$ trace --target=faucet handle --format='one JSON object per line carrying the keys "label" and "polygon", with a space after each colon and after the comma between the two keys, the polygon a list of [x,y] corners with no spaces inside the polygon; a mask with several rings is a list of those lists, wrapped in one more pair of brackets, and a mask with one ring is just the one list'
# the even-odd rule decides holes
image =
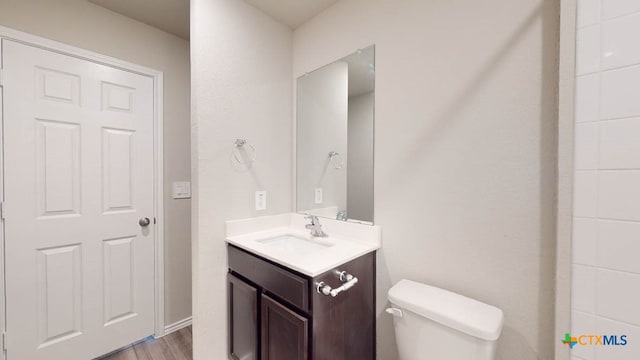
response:
{"label": "faucet handle", "polygon": [[306,218],[304,219],[309,219],[311,221],[311,225],[314,225],[318,223],[318,219],[317,216],[313,215],[308,215],[304,217]]}

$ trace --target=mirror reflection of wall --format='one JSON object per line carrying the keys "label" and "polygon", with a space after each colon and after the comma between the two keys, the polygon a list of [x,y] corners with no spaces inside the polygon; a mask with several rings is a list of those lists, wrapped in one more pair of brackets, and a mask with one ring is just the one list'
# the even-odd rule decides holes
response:
{"label": "mirror reflection of wall", "polygon": [[374,47],[370,46],[299,78],[297,88],[297,211],[342,220],[355,220],[373,223],[374,97]]}
{"label": "mirror reflection of wall", "polygon": [[[347,123],[348,101],[348,64],[340,61],[329,65],[304,76],[298,80],[298,108],[297,145],[297,201],[299,211],[310,212],[314,210],[322,216],[334,217],[339,210],[346,209],[347,175],[347,167],[331,166],[334,162],[329,155],[333,151],[343,158],[347,156]],[[331,213],[331,215],[322,213],[323,208]]]}

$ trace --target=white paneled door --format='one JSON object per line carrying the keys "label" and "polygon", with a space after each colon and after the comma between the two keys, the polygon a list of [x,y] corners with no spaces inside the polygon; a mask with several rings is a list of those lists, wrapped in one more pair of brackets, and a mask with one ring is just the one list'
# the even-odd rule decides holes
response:
{"label": "white paneled door", "polygon": [[2,48],[4,98],[5,204],[7,340],[7,360],[87,360],[154,334],[154,182],[153,121],[154,101],[153,78],[11,41],[3,40]]}

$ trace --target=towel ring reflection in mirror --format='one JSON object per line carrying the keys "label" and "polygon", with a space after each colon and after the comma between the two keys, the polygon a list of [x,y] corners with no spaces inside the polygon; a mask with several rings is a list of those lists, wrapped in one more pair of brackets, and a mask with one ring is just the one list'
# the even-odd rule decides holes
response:
{"label": "towel ring reflection in mirror", "polygon": [[343,169],[344,163],[342,156],[339,153],[335,151],[331,151],[330,153],[329,151],[329,161],[333,168],[337,170]]}
{"label": "towel ring reflection in mirror", "polygon": [[[256,150],[254,146],[245,139],[236,139],[234,144],[233,153],[234,159],[240,164],[248,164],[253,163],[256,159]],[[245,156],[239,153],[242,148],[245,152]]]}

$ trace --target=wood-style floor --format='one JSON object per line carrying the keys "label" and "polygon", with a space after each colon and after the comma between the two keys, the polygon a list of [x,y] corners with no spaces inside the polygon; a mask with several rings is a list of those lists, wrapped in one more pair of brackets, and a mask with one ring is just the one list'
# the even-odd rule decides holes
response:
{"label": "wood-style floor", "polygon": [[158,339],[150,339],[128,347],[118,352],[105,357],[100,358],[100,360],[193,360],[192,349],[192,332],[191,325]]}

